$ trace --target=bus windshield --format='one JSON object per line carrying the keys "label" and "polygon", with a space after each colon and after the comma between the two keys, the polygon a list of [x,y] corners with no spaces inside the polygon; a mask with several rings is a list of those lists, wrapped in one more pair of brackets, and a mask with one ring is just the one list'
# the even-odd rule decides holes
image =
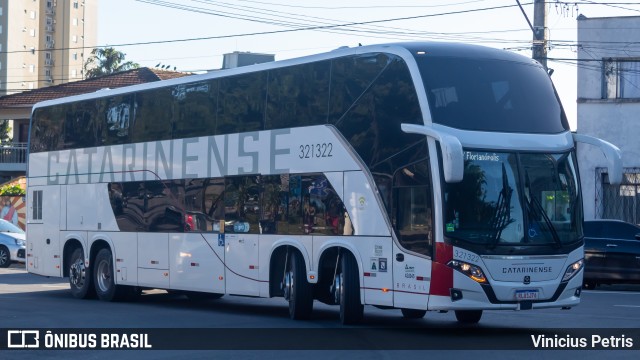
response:
{"label": "bus windshield", "polygon": [[570,129],[565,115],[549,77],[543,68],[537,64],[503,60],[499,61],[470,58],[444,57],[415,56],[420,69],[429,103],[433,122],[447,126],[467,130],[528,133],[560,133]]}
{"label": "bus windshield", "polygon": [[560,247],[577,241],[582,237],[581,218],[581,200],[576,171],[577,164],[573,153],[543,154],[531,153],[464,151],[464,177],[461,183],[446,184],[445,195],[445,233],[447,237],[493,248],[500,246],[550,245]]}

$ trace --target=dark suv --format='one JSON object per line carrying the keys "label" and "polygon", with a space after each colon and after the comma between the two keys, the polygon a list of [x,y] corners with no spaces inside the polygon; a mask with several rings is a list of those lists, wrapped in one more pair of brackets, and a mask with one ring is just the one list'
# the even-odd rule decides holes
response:
{"label": "dark suv", "polygon": [[599,284],[630,283],[640,283],[640,227],[632,224],[617,220],[593,220],[584,222],[585,248],[585,263],[584,284],[585,288],[593,288]]}

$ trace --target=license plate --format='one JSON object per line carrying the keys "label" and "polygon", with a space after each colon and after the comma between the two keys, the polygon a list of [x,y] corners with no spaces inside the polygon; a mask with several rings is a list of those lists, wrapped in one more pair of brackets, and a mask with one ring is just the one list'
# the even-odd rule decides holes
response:
{"label": "license plate", "polygon": [[515,299],[519,301],[528,300],[537,300],[539,296],[539,291],[537,290],[516,290],[515,295]]}

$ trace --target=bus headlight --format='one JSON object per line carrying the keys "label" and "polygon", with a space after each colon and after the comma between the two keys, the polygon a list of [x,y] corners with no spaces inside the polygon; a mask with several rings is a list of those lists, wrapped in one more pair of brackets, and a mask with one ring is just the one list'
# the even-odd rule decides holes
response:
{"label": "bus headlight", "polygon": [[475,265],[460,261],[456,260],[450,260],[447,265],[452,268],[456,270],[461,272],[475,281],[482,284],[487,283],[487,280],[481,268]]}
{"label": "bus headlight", "polygon": [[562,279],[562,282],[567,281],[577,274],[583,267],[584,263],[583,259],[580,260],[576,262],[575,262],[569,266],[566,270],[564,275]]}

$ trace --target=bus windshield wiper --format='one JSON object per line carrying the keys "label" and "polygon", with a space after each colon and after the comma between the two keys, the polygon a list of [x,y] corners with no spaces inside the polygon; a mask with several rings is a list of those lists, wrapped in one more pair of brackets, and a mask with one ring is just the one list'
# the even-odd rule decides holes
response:
{"label": "bus windshield wiper", "polygon": [[509,185],[504,163],[502,163],[502,187],[496,205],[496,211],[491,223],[492,235],[490,241],[487,245],[490,248],[494,248],[497,244],[501,236],[502,232],[512,221],[510,214],[511,206],[511,197],[513,190]]}
{"label": "bus windshield wiper", "polygon": [[[556,230],[541,204],[536,197],[531,194],[530,182],[528,172],[529,171],[525,170],[525,186],[528,190],[529,204],[530,204],[529,209],[533,212],[539,214],[542,218],[552,237],[555,243],[558,247],[562,247],[562,243]],[[539,222],[534,218],[532,219],[537,222]]]}

